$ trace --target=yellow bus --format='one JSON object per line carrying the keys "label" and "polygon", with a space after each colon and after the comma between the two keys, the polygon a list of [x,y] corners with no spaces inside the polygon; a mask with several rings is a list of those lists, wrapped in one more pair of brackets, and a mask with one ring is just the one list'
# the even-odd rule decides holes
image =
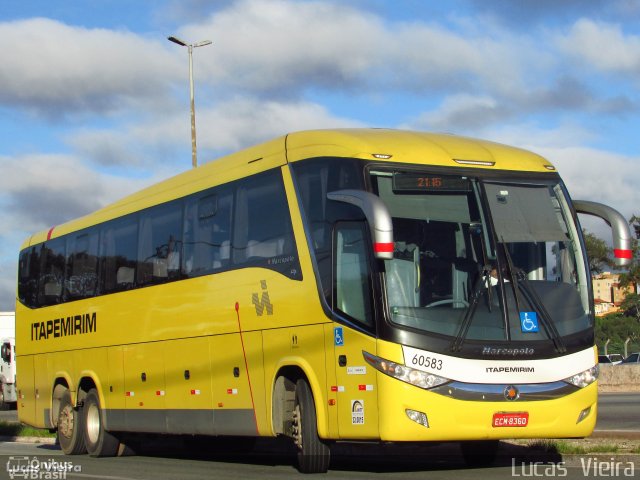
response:
{"label": "yellow bus", "polygon": [[460,441],[467,460],[479,452],[486,461],[494,454],[500,438],[587,437],[595,426],[598,370],[590,276],[577,211],[600,216],[612,226],[615,251],[621,265],[629,261],[631,236],[623,216],[605,205],[571,200],[553,164],[536,154],[495,143],[447,135],[377,129],[296,132],[187,171],[84,217],[33,235],[22,246],[19,259],[16,319],[20,421],[55,431],[65,454],[116,455],[123,436],[137,432],[206,436],[291,437],[298,450],[298,468],[305,473],[327,471],[332,441],[407,442]]}

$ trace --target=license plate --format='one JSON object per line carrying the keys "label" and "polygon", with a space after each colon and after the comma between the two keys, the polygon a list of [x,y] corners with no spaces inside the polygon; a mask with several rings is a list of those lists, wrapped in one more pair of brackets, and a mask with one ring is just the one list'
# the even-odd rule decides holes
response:
{"label": "license plate", "polygon": [[528,426],[529,416],[528,412],[500,412],[498,413],[494,413],[493,417],[492,426],[495,427],[524,427]]}

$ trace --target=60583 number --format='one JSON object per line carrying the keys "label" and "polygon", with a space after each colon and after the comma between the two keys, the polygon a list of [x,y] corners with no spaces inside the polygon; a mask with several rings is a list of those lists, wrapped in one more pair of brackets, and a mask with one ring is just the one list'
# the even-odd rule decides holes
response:
{"label": "60583 number", "polygon": [[412,359],[412,364],[436,370],[441,370],[443,366],[442,360],[434,358],[427,356],[416,354]]}

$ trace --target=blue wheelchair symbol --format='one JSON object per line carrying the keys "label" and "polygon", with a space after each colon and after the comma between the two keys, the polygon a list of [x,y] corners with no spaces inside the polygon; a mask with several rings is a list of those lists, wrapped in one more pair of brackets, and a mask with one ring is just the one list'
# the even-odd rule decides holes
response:
{"label": "blue wheelchair symbol", "polygon": [[343,331],[342,327],[335,327],[334,330],[334,340],[335,346],[344,346],[344,342]]}
{"label": "blue wheelchair symbol", "polygon": [[534,333],[539,331],[539,326],[536,312],[520,312],[520,316],[521,328],[522,332],[527,333]]}

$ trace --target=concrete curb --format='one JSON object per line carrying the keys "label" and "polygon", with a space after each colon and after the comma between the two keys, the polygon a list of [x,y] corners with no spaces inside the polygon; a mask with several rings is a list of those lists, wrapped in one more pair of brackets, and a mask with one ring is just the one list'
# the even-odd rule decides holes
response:
{"label": "concrete curb", "polygon": [[0,436],[0,442],[7,442],[26,443],[54,445],[56,444],[56,438],[46,437],[38,437],[16,436]]}
{"label": "concrete curb", "polygon": [[593,434],[588,438],[611,439],[620,439],[635,440],[640,439],[640,431],[634,430],[594,430]]}

